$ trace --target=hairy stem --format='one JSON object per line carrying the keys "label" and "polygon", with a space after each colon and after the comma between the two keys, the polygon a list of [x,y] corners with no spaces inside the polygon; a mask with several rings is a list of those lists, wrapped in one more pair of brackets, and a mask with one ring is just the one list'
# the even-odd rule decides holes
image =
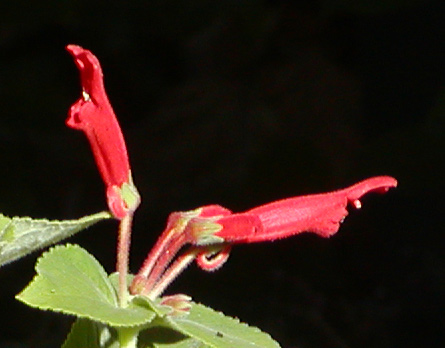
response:
{"label": "hairy stem", "polygon": [[147,294],[149,298],[154,299],[161,295],[162,293],[175,278],[195,259],[196,255],[202,251],[200,248],[195,247],[191,247],[186,253],[177,258],[177,259],[164,273],[161,278],[157,281]]}
{"label": "hairy stem", "polygon": [[151,250],[138,273],[139,276],[148,277],[157,261],[159,258],[165,251],[172,242],[173,238],[177,236],[177,232],[175,228],[169,230],[158,239],[155,245]]}
{"label": "hairy stem", "polygon": [[186,244],[187,241],[184,235],[180,235],[175,239],[171,241],[171,242],[165,250],[160,256],[148,276],[145,285],[145,293],[150,292],[153,287],[158,281],[171,262],[177,254],[182,247]]}
{"label": "hairy stem", "polygon": [[116,268],[119,275],[118,280],[119,285],[118,289],[119,305],[121,307],[126,307],[128,303],[128,294],[127,281],[129,258],[129,254],[131,238],[131,228],[133,216],[132,214],[129,214],[120,221],[119,230],[117,252],[117,263]]}

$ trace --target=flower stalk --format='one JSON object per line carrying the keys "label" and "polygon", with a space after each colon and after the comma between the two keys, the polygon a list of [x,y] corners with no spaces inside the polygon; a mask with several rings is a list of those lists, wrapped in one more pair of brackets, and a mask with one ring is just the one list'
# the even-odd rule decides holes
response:
{"label": "flower stalk", "polygon": [[118,273],[118,291],[119,307],[126,307],[128,303],[128,297],[129,293],[128,290],[127,281],[129,261],[129,257],[131,238],[131,231],[133,215],[128,213],[121,221],[120,220],[118,237],[116,269]]}
{"label": "flower stalk", "polygon": [[169,268],[164,272],[162,276],[157,282],[153,283],[147,283],[142,294],[146,295],[153,300],[160,296],[167,287],[172,283],[174,279],[194,261],[196,257],[201,251],[199,247],[190,247],[183,255],[179,256]]}

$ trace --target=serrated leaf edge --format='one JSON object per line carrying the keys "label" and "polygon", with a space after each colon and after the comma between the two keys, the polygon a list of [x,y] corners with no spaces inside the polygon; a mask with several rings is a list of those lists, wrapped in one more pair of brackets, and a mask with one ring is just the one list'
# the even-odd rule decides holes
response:
{"label": "serrated leaf edge", "polygon": [[[64,239],[68,238],[81,231],[100,221],[112,218],[112,216],[107,210],[90,215],[84,216],[78,219],[62,220],[36,219],[27,216],[23,217],[15,216],[11,218],[0,213],[0,217],[6,218],[10,220],[3,228],[0,232],[0,237],[2,236],[2,232],[15,223],[24,223],[47,224],[46,228],[62,228],[71,225],[79,225],[79,229],[73,228],[71,232],[62,233],[58,236],[46,240],[35,248],[29,247],[16,248],[21,251],[19,252],[12,253],[13,256],[9,259],[0,262],[0,267],[28,255],[33,252],[44,248],[56,243]],[[0,254],[10,243],[6,242],[0,242]],[[25,233],[16,238],[22,238],[29,233]],[[86,224],[86,226],[81,226],[81,225]]]}
{"label": "serrated leaf edge", "polygon": [[113,217],[110,213],[106,211],[102,211],[94,214],[88,215],[82,217],[77,219],[59,220],[52,220],[44,218],[34,218],[27,216],[16,216],[10,217],[0,213],[0,216],[4,217],[10,220],[6,226],[2,229],[5,229],[10,226],[10,224],[17,221],[20,222],[48,223],[50,225],[71,225],[69,224],[76,225],[80,225],[86,222],[94,223],[96,221],[110,219]]}
{"label": "serrated leaf edge", "polygon": [[[64,245],[57,245],[50,248],[39,257],[35,265],[35,269],[36,273],[30,283],[18,294],[14,297],[19,301],[33,308],[37,308],[43,311],[48,311],[65,314],[79,318],[83,318],[115,327],[141,326],[149,323],[156,317],[156,313],[153,311],[153,317],[138,321],[130,325],[117,323],[111,321],[101,320],[90,315],[77,313],[70,310],[63,309],[46,306],[36,305],[21,297],[21,295],[37,278],[42,276],[38,269],[41,261],[55,250],[65,248],[73,247],[85,253],[93,259],[100,267],[100,271],[105,277],[108,286],[113,294],[115,294],[115,290],[110,281],[106,272],[97,260],[83,248],[76,244],[66,244]],[[117,303],[117,299],[115,299],[114,303],[109,303],[113,308],[119,309]]]}
{"label": "serrated leaf edge", "polygon": [[[255,326],[252,326],[242,321],[238,318],[229,316],[220,311],[214,309],[206,306],[200,303],[192,302],[194,306],[200,307],[206,310],[210,310],[217,315],[227,320],[231,320],[240,325],[250,330],[252,330],[256,333],[262,334],[276,344],[276,348],[281,348],[278,342],[274,340],[270,334],[261,330],[261,329]],[[175,321],[187,321],[187,317],[177,318],[172,318],[167,315],[162,319],[166,321],[171,324],[175,329],[183,334],[195,339],[201,342],[206,345],[211,346],[218,348],[211,343],[205,342],[200,338],[188,332],[179,326]],[[255,344],[259,348],[263,347],[255,343]],[[197,323],[192,320],[188,320],[191,322]],[[200,326],[207,327],[202,325]]]}

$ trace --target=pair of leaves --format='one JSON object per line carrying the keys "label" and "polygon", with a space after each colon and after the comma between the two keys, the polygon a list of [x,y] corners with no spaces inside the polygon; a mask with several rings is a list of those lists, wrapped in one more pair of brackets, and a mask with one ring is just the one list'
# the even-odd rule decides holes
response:
{"label": "pair of leaves", "polygon": [[126,309],[119,307],[115,288],[113,282],[96,259],[82,248],[75,245],[53,247],[41,257],[36,266],[37,274],[31,283],[16,297],[21,301],[33,307],[74,315],[80,318],[75,322],[63,348],[119,348],[118,336],[125,330],[139,332],[138,348],[190,348],[194,347],[233,348],[276,348],[280,346],[259,329],[249,326],[204,306],[192,302],[190,311],[187,315],[179,316],[169,315],[169,309],[145,298],[135,297]]}
{"label": "pair of leaves", "polygon": [[62,221],[41,219],[34,219],[27,217],[16,217],[10,218],[0,214],[0,267],[8,263],[25,256],[34,251],[56,243],[102,220],[112,218],[108,212],[101,212],[75,220],[66,220]]}

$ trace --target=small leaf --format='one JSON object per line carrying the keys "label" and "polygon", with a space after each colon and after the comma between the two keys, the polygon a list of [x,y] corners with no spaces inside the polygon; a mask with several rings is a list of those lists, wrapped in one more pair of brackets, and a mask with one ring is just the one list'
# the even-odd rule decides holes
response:
{"label": "small leaf", "polygon": [[[112,272],[108,277],[109,280],[115,290],[116,293],[118,293],[119,289],[119,273],[117,272]],[[134,277],[135,276],[131,274],[127,274],[127,280],[126,278],[127,287],[129,287]]]}
{"label": "small leaf", "polygon": [[140,307],[146,308],[154,312],[155,312],[156,316],[157,316],[161,318],[163,317],[172,311],[172,310],[169,306],[161,305],[158,300],[154,301],[149,299],[148,297],[140,295],[135,295],[137,296],[134,296],[131,302],[133,304]]}
{"label": "small leaf", "polygon": [[[275,341],[267,334],[238,320],[224,315],[200,304],[192,303],[192,307],[188,316],[178,318],[166,316],[164,319],[165,326],[178,331],[185,335],[191,337],[202,345],[191,345],[190,347],[200,347],[229,348],[280,348],[279,344]],[[188,347],[186,345],[177,347]],[[161,345],[158,347],[165,347]]]}
{"label": "small leaf", "polygon": [[117,339],[115,331],[104,324],[81,318],[75,321],[67,338],[61,348],[119,348],[119,343]]}
{"label": "small leaf", "polygon": [[36,265],[37,274],[32,281],[16,298],[30,306],[45,310],[50,310],[93,320],[114,326],[133,326],[145,324],[151,322],[156,315],[150,309],[132,304],[125,308],[119,308],[116,293],[105,271],[95,258],[85,250],[76,245],[55,246],[40,257]]}
{"label": "small leaf", "polygon": [[18,217],[8,218],[0,213],[0,267],[5,264],[11,262],[32,252],[58,242],[73,235],[78,232],[102,220],[112,218],[108,212],[102,212],[83,217],[77,220],[59,220],[34,219],[27,217]]}

